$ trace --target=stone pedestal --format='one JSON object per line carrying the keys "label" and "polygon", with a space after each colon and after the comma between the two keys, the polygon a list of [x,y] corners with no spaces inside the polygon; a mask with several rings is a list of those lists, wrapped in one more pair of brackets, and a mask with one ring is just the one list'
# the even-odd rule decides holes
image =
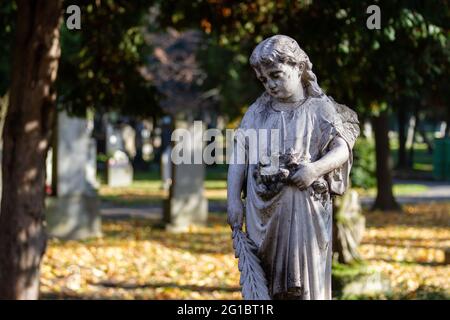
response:
{"label": "stone pedestal", "polygon": [[51,178],[56,179],[56,197],[49,197],[46,201],[47,208],[46,215],[49,235],[64,239],[80,239],[101,236],[101,225],[99,211],[99,202],[95,188],[95,151],[90,137],[92,127],[86,119],[68,117],[66,113],[59,113],[58,118],[57,143],[56,150],[56,163],[54,163],[56,176]]}

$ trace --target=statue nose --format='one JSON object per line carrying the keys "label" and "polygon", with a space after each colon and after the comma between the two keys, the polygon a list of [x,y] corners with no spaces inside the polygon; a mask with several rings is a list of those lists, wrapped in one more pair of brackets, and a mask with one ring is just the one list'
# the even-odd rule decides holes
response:
{"label": "statue nose", "polygon": [[271,81],[272,82],[269,82],[268,86],[270,87],[268,88],[272,90],[276,88],[276,84],[275,83]]}

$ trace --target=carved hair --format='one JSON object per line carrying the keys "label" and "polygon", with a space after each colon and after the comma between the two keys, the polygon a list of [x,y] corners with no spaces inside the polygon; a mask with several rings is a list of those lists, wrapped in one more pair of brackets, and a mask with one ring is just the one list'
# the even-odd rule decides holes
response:
{"label": "carved hair", "polygon": [[287,63],[297,67],[302,61],[305,65],[305,69],[302,75],[303,85],[306,87],[308,95],[315,97],[320,96],[324,94],[317,82],[317,78],[312,69],[312,65],[307,54],[303,51],[295,40],[290,37],[283,35],[275,35],[260,42],[253,51],[250,58],[250,65],[256,70],[260,71],[261,66],[268,66],[277,63]]}

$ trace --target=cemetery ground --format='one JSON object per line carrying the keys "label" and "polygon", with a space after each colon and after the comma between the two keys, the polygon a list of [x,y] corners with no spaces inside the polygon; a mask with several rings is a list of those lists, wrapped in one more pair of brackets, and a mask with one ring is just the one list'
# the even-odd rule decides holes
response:
{"label": "cemetery ground", "polygon": [[[205,187],[211,210],[207,227],[191,227],[188,233],[172,234],[160,228],[158,212],[134,217],[104,216],[102,226],[103,237],[84,241],[70,241],[50,240],[43,264],[41,280],[41,298],[105,299],[240,299],[239,274],[232,246],[230,229],[227,225],[224,207],[226,198],[226,170],[220,167],[208,170]],[[450,299],[450,265],[445,263],[445,249],[450,247],[450,201],[433,203],[429,202],[403,205],[403,212],[365,212],[366,230],[360,249],[365,266],[371,270],[378,270],[390,280],[392,288],[389,292],[372,296],[344,297],[334,291],[336,298],[427,299],[438,298]],[[166,193],[162,189],[157,171],[136,174],[133,185],[126,188],[111,189],[102,184],[99,192],[104,205],[127,208],[149,208],[149,212],[157,209]],[[419,194],[428,188],[424,184],[403,184],[395,187],[396,195]],[[353,267],[335,266],[340,272],[351,274]],[[367,190],[366,195],[374,191]]]}

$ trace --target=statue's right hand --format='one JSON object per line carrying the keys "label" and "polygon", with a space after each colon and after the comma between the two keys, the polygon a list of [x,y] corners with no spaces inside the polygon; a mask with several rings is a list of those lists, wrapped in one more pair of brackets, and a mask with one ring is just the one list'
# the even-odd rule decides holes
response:
{"label": "statue's right hand", "polygon": [[229,201],[227,208],[228,217],[227,221],[230,226],[233,230],[236,229],[241,230],[243,225],[244,215],[244,208],[242,200],[238,199],[233,201]]}

